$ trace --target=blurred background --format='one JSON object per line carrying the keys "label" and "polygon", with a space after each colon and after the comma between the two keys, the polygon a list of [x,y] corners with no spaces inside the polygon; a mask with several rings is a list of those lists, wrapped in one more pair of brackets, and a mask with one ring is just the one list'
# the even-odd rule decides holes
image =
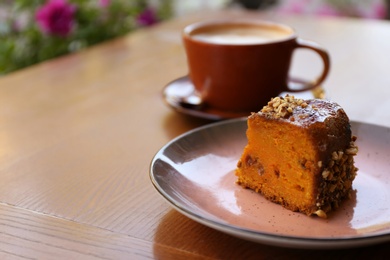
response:
{"label": "blurred background", "polygon": [[248,9],[256,12],[267,11],[298,15],[337,16],[350,17],[360,19],[389,19],[389,0],[235,0],[0,0],[0,76],[43,61],[69,53],[78,51],[87,47],[125,34],[143,27],[153,26],[158,23],[176,16],[184,16],[192,12],[215,10],[226,8]]}
{"label": "blurred background", "polygon": [[216,9],[226,7],[239,7],[255,10],[260,10],[271,9],[276,12],[310,15],[335,16],[345,16],[372,19],[388,19],[388,0],[198,0],[185,0],[179,1],[179,0],[175,2],[175,13],[178,15],[183,15],[196,9],[198,10],[207,9]]}

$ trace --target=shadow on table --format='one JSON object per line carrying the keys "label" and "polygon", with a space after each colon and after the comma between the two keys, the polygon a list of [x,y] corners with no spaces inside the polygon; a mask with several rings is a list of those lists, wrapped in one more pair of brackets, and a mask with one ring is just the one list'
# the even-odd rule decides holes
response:
{"label": "shadow on table", "polygon": [[[212,229],[196,222],[179,213],[175,210],[170,210],[163,218],[156,231],[154,242],[154,254],[156,259],[170,259],[183,257],[202,258],[209,257],[219,259],[310,259],[368,259],[372,258],[379,259],[384,259],[390,254],[390,243],[381,244],[376,246],[337,250],[316,250],[296,249],[282,248],[259,244],[234,237]],[[167,246],[173,250],[166,250]]]}
{"label": "shadow on table", "polygon": [[176,112],[172,112],[172,113],[167,114],[165,118],[163,120],[163,128],[165,131],[169,139],[173,139],[179,135],[184,133],[197,127],[198,127],[215,122],[215,121],[210,120],[186,115],[177,113]]}

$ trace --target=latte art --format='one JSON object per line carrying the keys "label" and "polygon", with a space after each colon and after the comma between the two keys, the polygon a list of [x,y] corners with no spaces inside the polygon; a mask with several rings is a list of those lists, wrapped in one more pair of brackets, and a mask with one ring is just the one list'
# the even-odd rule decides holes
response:
{"label": "latte art", "polygon": [[192,38],[196,40],[210,43],[221,44],[243,45],[248,44],[262,44],[282,40],[287,38],[292,35],[292,32],[284,31],[265,27],[247,26],[234,26],[236,27],[228,26],[221,27],[209,28],[199,31],[197,31],[192,34]]}

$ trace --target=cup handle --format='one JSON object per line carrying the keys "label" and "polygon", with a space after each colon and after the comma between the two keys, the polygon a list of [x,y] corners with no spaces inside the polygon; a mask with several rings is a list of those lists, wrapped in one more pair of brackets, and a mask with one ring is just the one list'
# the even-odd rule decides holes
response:
{"label": "cup handle", "polygon": [[320,85],[326,78],[329,72],[330,68],[330,57],[327,51],[315,42],[304,40],[297,37],[296,44],[296,48],[304,48],[312,50],[319,54],[323,62],[323,70],[321,74],[317,79],[312,82],[309,82],[302,80],[290,77],[287,87],[288,91],[295,92],[299,92],[303,91],[310,90]]}

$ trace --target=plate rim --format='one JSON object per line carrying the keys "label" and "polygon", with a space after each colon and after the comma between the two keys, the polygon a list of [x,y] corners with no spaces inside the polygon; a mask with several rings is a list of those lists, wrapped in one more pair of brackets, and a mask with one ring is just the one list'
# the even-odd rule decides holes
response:
{"label": "plate rim", "polygon": [[[384,242],[390,241],[390,233],[378,234],[372,234],[361,236],[351,236],[331,238],[321,238],[298,236],[284,235],[258,231],[229,224],[227,224],[207,218],[199,214],[193,212],[170,196],[159,184],[155,177],[153,168],[161,153],[167,148],[177,141],[196,132],[203,131],[206,129],[217,127],[223,125],[246,123],[247,117],[241,117],[211,123],[190,130],[176,137],[167,143],[158,150],[153,157],[150,163],[149,172],[149,177],[154,187],[163,198],[176,210],[182,214],[195,221],[216,230],[241,238],[254,242],[275,246],[279,246],[288,248],[321,249],[338,249],[372,245]],[[390,130],[390,128],[382,125],[360,122],[362,121],[350,120],[351,124],[363,125],[382,128]]]}

